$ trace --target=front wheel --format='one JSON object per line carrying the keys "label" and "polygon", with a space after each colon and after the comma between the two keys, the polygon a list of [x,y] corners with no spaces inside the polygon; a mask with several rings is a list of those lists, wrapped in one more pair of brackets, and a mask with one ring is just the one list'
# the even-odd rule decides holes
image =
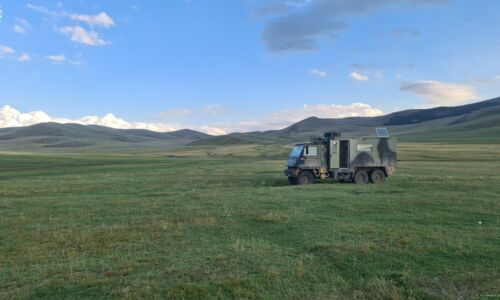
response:
{"label": "front wheel", "polygon": [[288,177],[288,180],[291,185],[297,185],[297,178],[293,177]]}
{"label": "front wheel", "polygon": [[300,185],[305,185],[312,184],[314,178],[311,172],[306,171],[302,171],[297,178],[297,184]]}
{"label": "front wheel", "polygon": [[370,175],[370,181],[375,184],[381,184],[385,182],[386,177],[385,173],[381,170],[379,169],[375,169],[377,170],[372,171]]}

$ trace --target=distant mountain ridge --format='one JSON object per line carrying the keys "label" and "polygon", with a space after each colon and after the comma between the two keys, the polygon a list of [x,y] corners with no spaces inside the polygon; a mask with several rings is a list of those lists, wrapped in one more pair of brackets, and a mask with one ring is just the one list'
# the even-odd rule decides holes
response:
{"label": "distant mountain ridge", "polygon": [[191,146],[213,146],[222,145],[290,143],[307,140],[311,136],[318,136],[327,131],[337,131],[347,135],[374,135],[374,127],[388,127],[391,135],[399,137],[403,140],[479,142],[484,143],[492,142],[500,144],[500,97],[489,100],[461,106],[406,110],[376,117],[352,117],[340,119],[329,119],[310,117],[280,130],[273,130],[261,132],[236,133],[220,136],[213,136],[200,132],[187,129],[171,132],[158,132],[141,129],[117,129],[94,125],[43,123],[27,127],[4,128],[0,130],[0,151],[44,151],[103,150],[116,151],[155,150],[174,147]]}
{"label": "distant mountain ridge", "polygon": [[194,142],[190,145],[210,145],[256,143],[266,143],[270,141],[287,142],[306,140],[310,136],[321,135],[327,131],[337,131],[349,135],[374,135],[374,127],[387,127],[392,135],[400,137],[404,140],[427,140],[431,141],[450,140],[474,140],[479,142],[500,141],[500,97],[493,99],[460,106],[405,110],[378,117],[353,117],[337,119],[310,117],[280,130],[246,133],[235,133],[224,136],[218,136]]}
{"label": "distant mountain ridge", "polygon": [[439,107],[428,109],[415,109],[402,111],[388,115],[389,119],[384,125],[390,126],[393,125],[398,125],[413,124],[427,121],[442,118],[452,117],[462,115],[483,109],[498,106],[500,105],[500,98],[496,98],[490,100],[454,107]]}

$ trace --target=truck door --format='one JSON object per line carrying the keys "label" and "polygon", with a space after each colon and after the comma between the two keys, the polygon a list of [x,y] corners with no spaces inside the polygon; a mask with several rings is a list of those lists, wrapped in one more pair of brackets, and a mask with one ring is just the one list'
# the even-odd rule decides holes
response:
{"label": "truck door", "polygon": [[330,160],[329,161],[329,168],[332,169],[339,168],[339,162],[340,164],[339,155],[339,144],[337,140],[330,140],[329,153]]}

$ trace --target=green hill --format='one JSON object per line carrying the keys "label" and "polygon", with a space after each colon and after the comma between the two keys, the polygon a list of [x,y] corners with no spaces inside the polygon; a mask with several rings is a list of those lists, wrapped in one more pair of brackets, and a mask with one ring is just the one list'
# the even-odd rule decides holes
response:
{"label": "green hill", "polygon": [[0,150],[5,151],[52,151],[56,150],[63,151],[71,151],[72,149],[93,150],[117,150],[150,149],[166,147],[174,147],[183,146],[198,140],[209,138],[212,136],[199,132],[185,129],[183,130],[163,133],[146,130],[126,129],[117,129],[100,126],[87,126],[76,124],[43,123],[27,127],[5,128],[0,130]]}

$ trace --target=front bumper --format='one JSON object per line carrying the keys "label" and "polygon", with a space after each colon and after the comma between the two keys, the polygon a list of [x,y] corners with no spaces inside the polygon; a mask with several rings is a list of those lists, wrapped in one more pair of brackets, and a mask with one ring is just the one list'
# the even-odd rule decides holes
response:
{"label": "front bumper", "polygon": [[290,168],[290,167],[284,170],[284,172],[285,176],[290,177],[298,177],[299,173],[300,173],[300,169],[298,168]]}

